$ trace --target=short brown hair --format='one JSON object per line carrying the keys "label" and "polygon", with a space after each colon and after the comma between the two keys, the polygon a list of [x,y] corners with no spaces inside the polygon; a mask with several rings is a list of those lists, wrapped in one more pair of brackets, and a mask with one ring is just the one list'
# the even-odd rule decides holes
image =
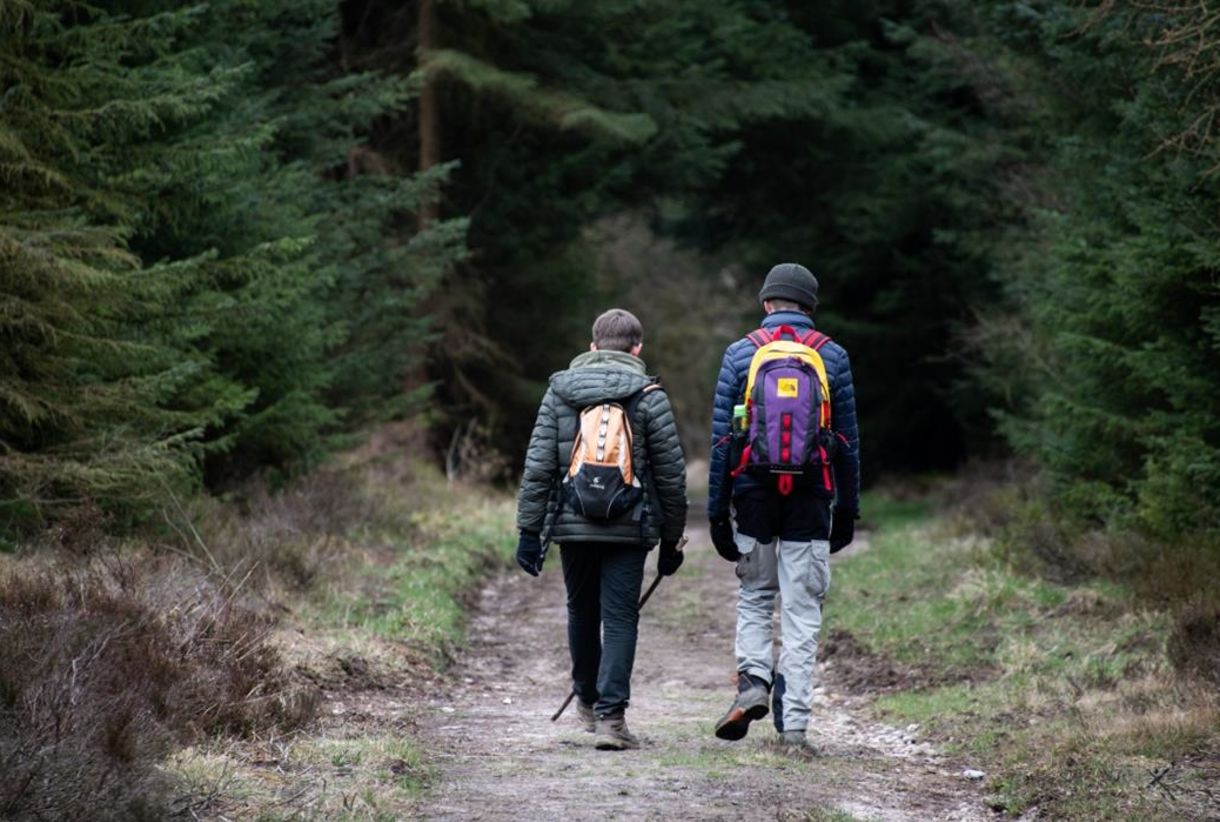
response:
{"label": "short brown hair", "polygon": [[594,344],[598,350],[614,350],[628,352],[635,346],[642,343],[643,333],[642,325],[635,315],[623,309],[613,308],[603,313],[594,321],[592,331]]}

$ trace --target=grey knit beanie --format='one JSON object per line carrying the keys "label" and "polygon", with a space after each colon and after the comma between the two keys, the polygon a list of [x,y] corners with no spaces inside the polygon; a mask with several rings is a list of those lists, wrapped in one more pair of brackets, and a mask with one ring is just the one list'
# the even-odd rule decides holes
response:
{"label": "grey knit beanie", "polygon": [[782,263],[773,267],[767,275],[763,286],[759,293],[759,303],[772,299],[790,300],[811,310],[815,310],[818,304],[817,292],[819,287],[816,278],[808,269],[798,263]]}

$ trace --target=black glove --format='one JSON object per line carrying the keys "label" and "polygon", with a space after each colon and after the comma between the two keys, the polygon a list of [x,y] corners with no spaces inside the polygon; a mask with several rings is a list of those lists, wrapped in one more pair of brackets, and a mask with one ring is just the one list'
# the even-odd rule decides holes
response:
{"label": "black glove", "polygon": [[521,530],[516,555],[516,562],[524,571],[532,576],[538,576],[542,569],[543,563],[543,554],[541,541],[539,533]]}
{"label": "black glove", "polygon": [[830,543],[830,553],[835,553],[852,543],[854,536],[854,522],[858,516],[858,512],[836,506],[834,511],[829,543]]}
{"label": "black glove", "polygon": [[678,540],[661,540],[657,566],[658,573],[662,576],[669,576],[675,573],[681,566],[684,560],[684,553],[678,549]]}
{"label": "black glove", "polygon": [[713,545],[721,557],[728,561],[736,562],[741,556],[736,546],[732,526],[728,517],[720,519],[714,519],[710,521],[710,529]]}

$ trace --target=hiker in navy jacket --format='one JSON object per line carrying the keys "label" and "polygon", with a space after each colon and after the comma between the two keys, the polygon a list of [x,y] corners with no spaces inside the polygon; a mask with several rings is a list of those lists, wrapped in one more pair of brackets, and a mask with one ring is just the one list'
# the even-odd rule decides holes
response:
{"label": "hiker in navy jacket", "polygon": [[[760,331],[732,343],[725,352],[714,399],[708,510],[712,540],[720,556],[735,563],[740,583],[736,640],[738,694],[731,708],[715,727],[718,738],[734,740],[745,737],[750,722],[763,717],[771,710],[782,743],[806,748],[822,604],[830,583],[829,554],[851,543],[859,506],[859,441],[851,371],[847,352],[839,344],[813,333],[818,284],[812,272],[797,263],[783,263],[771,269],[758,296],[766,313]],[[834,446],[833,470],[789,479],[735,470],[730,455],[734,406],[743,403],[750,364],[760,342],[773,336],[782,326],[814,342],[828,376]],[[781,599],[782,648],[777,667],[773,664],[772,618],[777,594]]]}

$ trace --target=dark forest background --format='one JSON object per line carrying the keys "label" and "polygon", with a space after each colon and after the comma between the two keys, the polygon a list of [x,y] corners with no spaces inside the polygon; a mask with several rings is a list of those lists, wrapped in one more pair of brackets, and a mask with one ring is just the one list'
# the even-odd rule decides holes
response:
{"label": "dark forest background", "polygon": [[1007,460],[1020,494],[1011,511],[1052,529],[1042,542],[1051,554],[1091,533],[1133,535],[1101,563],[1112,570],[1187,544],[1214,556],[1220,536],[1220,156],[1214,132],[1220,97],[1220,50],[1207,6],[1172,2],[781,2],[777,0],[418,0],[324,0],[75,2],[0,0],[0,520],[6,542],[91,509],[118,530],[140,525],[170,492],[225,492],[253,475],[278,481],[306,470],[390,420],[414,418],[427,427],[430,453],[453,473],[511,481],[547,376],[587,345],[592,317],[611,304],[636,310],[646,325],[645,361],[667,381],[693,459],[706,451],[710,395],[722,347],[758,322],[757,287],[773,262],[800,260],[821,279],[820,326],[850,349],[856,375],[867,478],[950,470],[978,460]]}

